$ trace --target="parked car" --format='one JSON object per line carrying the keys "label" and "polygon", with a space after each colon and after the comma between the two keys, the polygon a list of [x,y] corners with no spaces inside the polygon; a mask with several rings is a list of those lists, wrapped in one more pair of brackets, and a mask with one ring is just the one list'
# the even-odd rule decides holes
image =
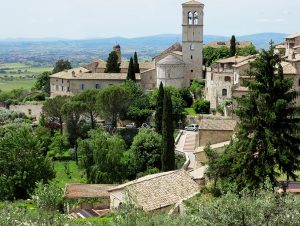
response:
{"label": "parked car", "polygon": [[125,126],[127,128],[137,128],[136,124],[134,123],[130,123]]}
{"label": "parked car", "polygon": [[185,127],[186,132],[187,131],[198,131],[199,129],[199,125],[195,124],[191,124]]}
{"label": "parked car", "polygon": [[140,128],[144,128],[149,129],[152,127],[146,123],[143,123]]}

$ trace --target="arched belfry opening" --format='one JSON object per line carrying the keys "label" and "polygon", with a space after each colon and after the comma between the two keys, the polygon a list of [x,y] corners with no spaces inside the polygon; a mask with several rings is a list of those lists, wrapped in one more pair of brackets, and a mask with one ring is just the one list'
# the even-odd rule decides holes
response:
{"label": "arched belfry opening", "polygon": [[189,25],[193,25],[193,13],[192,12],[188,12],[188,23]]}
{"label": "arched belfry opening", "polygon": [[199,20],[198,13],[196,10],[193,15],[193,23],[194,25],[198,25]]}

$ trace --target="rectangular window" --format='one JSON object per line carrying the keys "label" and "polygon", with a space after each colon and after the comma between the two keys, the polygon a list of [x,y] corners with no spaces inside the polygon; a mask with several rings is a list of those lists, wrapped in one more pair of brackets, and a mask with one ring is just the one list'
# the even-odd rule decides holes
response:
{"label": "rectangular window", "polygon": [[96,89],[100,89],[100,85],[98,84],[96,84],[95,87]]}
{"label": "rectangular window", "polygon": [[61,90],[62,91],[64,91],[64,87],[62,85]]}
{"label": "rectangular window", "polygon": [[64,80],[62,78],[62,83],[64,83]]}
{"label": "rectangular window", "polygon": [[224,78],[225,82],[231,82],[231,77],[229,76],[225,76],[225,80]]}
{"label": "rectangular window", "polygon": [[298,81],[298,86],[300,86],[300,78]]}
{"label": "rectangular window", "polygon": [[81,84],[80,87],[81,90],[84,90],[85,87],[84,84]]}
{"label": "rectangular window", "polygon": [[70,92],[70,87],[67,87],[67,92]]}

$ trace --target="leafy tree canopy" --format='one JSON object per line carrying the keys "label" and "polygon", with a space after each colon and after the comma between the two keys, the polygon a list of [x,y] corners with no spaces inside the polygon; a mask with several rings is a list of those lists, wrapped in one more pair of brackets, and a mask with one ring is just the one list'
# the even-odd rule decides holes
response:
{"label": "leafy tree canopy", "polygon": [[66,60],[60,59],[62,60],[58,60],[55,64],[54,68],[52,72],[54,74],[62,71],[71,69],[72,68],[71,63],[67,60]]}

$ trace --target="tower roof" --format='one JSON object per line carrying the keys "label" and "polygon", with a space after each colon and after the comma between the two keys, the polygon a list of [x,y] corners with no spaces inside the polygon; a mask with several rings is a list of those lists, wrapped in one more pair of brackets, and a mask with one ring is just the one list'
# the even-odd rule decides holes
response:
{"label": "tower roof", "polygon": [[181,5],[185,6],[204,6],[204,4],[199,2],[195,0],[191,0],[191,1],[186,2]]}
{"label": "tower roof", "polygon": [[167,56],[158,62],[157,65],[184,65],[184,62],[180,59],[172,55],[169,55]]}

